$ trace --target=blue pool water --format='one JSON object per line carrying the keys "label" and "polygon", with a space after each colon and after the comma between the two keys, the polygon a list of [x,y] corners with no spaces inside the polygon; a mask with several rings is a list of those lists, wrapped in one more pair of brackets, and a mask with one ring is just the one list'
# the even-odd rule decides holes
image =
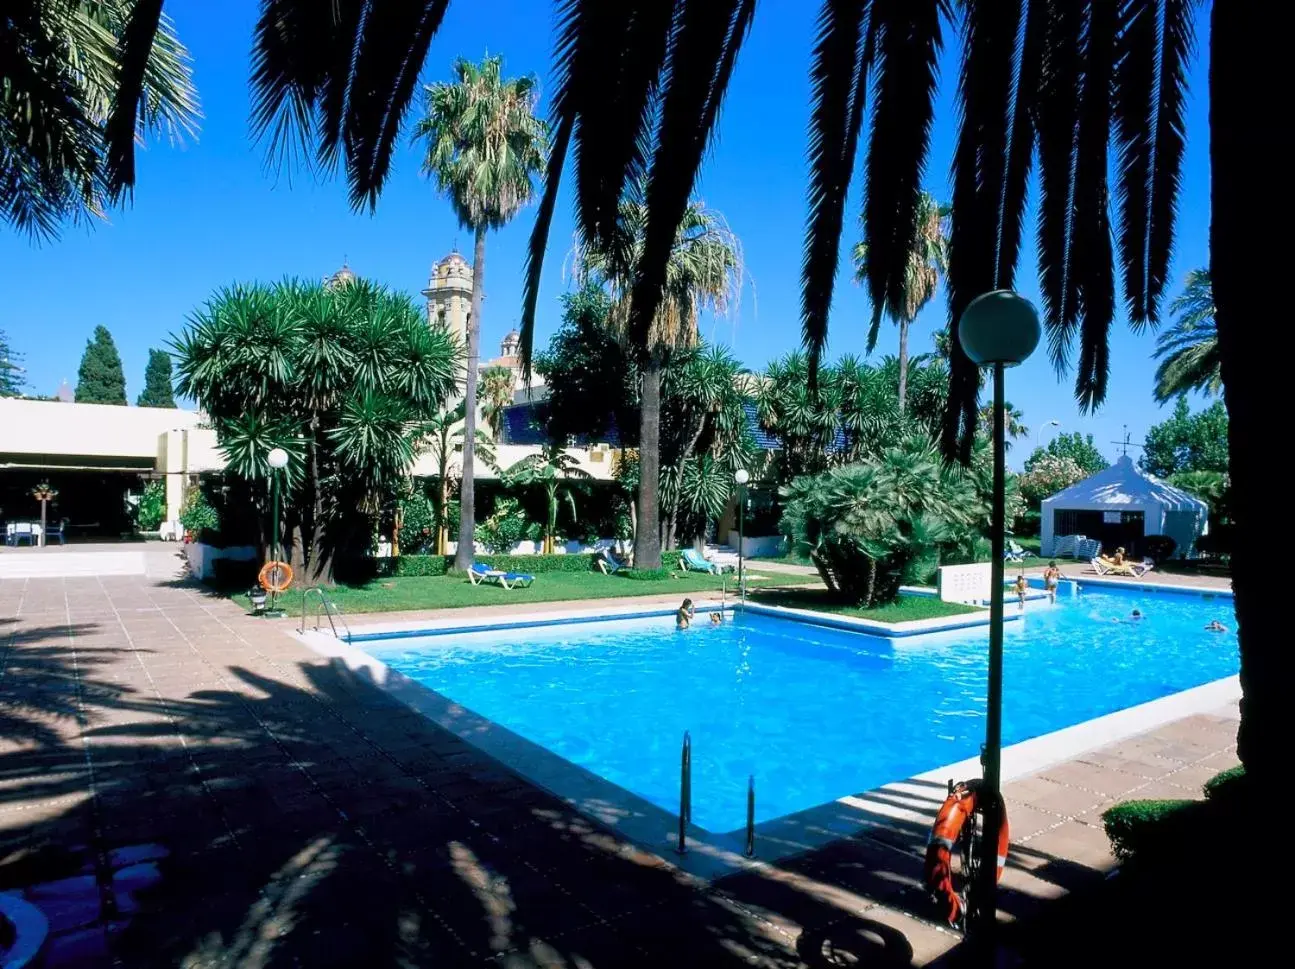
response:
{"label": "blue pool water", "polygon": [[[757,821],[775,818],[977,754],[984,730],[987,629],[983,627],[894,640],[749,613],[714,629],[701,620],[690,631],[676,631],[669,616],[362,643],[365,649],[402,673],[524,737],[670,811],[678,810],[680,738],[687,729],[693,741],[693,822],[713,831],[731,831],[744,825],[747,775],[757,777]],[[1226,676],[1238,670],[1236,635],[1203,631],[1212,618],[1234,626],[1231,598],[1090,588],[1006,625],[1003,742],[1013,743]],[[1139,622],[1124,621],[1136,607],[1147,616]]]}

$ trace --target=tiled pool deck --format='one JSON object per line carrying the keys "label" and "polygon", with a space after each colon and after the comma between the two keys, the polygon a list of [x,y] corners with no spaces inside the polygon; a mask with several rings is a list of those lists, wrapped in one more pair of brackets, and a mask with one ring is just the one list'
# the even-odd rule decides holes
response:
{"label": "tiled pool deck", "polygon": [[[0,582],[0,890],[20,889],[48,908],[55,930],[47,966],[84,966],[669,966],[907,964],[956,959],[958,937],[931,923],[919,883],[925,825],[898,820],[820,849],[704,885],[614,836],[367,683],[308,650],[273,622],[247,619],[233,606],[186,584],[138,575]],[[1234,762],[1235,708],[1224,707],[1103,748],[1007,785],[1014,844],[1000,902],[1008,919],[1025,919],[1065,892],[1099,885],[1113,864],[1098,818],[1105,806],[1127,797],[1198,797],[1201,782]]]}

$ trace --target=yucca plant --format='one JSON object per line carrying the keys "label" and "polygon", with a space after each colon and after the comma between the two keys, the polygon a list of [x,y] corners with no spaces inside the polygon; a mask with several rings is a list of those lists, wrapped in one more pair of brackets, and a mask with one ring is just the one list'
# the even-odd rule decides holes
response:
{"label": "yucca plant", "polygon": [[284,520],[293,536],[293,564],[308,582],[332,582],[337,554],[366,548],[375,516],[405,484],[428,421],[436,416],[455,388],[461,367],[460,350],[444,331],[427,327],[425,317],[409,299],[359,280],[338,289],[291,281],[271,286],[238,286],[219,292],[173,340],[180,392],[196,400],[214,424],[229,472],[251,485],[251,493],[263,496],[270,475],[266,457],[274,446],[288,451]]}

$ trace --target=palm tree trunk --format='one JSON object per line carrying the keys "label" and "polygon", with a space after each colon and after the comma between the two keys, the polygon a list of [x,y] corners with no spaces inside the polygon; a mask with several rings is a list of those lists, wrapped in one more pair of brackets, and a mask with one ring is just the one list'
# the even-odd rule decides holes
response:
{"label": "palm tree trunk", "polygon": [[1289,90],[1288,66],[1282,53],[1282,33],[1273,29],[1260,4],[1215,3],[1212,10],[1210,89],[1211,224],[1210,261],[1225,400],[1229,415],[1229,467],[1233,492],[1234,547],[1231,560],[1240,653],[1241,709],[1237,751],[1258,794],[1275,790],[1289,762],[1287,696],[1292,675],[1289,644],[1283,635],[1285,600],[1273,590],[1272,501],[1281,491],[1272,458],[1274,419],[1285,412],[1289,359],[1268,330],[1257,323],[1273,315],[1273,289],[1259,281],[1280,279],[1288,269],[1289,245],[1254,244],[1268,235],[1254,206],[1254,186],[1283,184],[1286,154],[1276,127],[1254,123],[1256,92]]}
{"label": "palm tree trunk", "polygon": [[898,410],[901,415],[905,414],[907,383],[908,361],[908,336],[910,321],[901,318],[898,323],[899,331],[898,366]]}
{"label": "palm tree trunk", "polygon": [[639,569],[656,569],[661,567],[661,540],[658,509],[660,446],[661,364],[654,354],[642,367],[639,447],[640,477],[638,496],[638,527],[635,544],[635,567]]}
{"label": "palm tree trunk", "polygon": [[461,506],[459,537],[454,566],[460,570],[468,570],[474,561],[474,540],[475,514],[473,462],[477,420],[477,391],[479,360],[480,327],[485,261],[485,226],[478,226],[475,233],[473,275],[470,313],[467,323],[467,360],[465,390],[464,437],[460,502]]}

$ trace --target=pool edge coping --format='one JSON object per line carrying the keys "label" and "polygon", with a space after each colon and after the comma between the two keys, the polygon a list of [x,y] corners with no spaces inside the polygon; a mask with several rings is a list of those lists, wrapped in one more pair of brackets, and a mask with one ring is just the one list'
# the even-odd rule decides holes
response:
{"label": "pool edge coping", "polygon": [[[756,857],[743,855],[744,831],[714,832],[689,824],[686,829],[688,853],[676,852],[678,816],[394,670],[361,647],[313,630],[291,634],[311,649],[380,688],[531,783],[630,842],[660,855],[667,863],[705,882],[770,864],[870,830],[899,823],[929,825],[944,798],[947,780],[980,775],[979,758],[964,759],[755,825]],[[1232,675],[1013,744],[1002,749],[1003,784],[1190,715],[1212,711],[1240,698],[1239,676]],[[584,617],[584,621],[673,614],[674,610],[626,609]],[[506,628],[513,627],[522,616],[511,616]],[[551,613],[544,613],[545,619],[562,622]],[[498,624],[485,624],[477,629],[498,628]]]}

